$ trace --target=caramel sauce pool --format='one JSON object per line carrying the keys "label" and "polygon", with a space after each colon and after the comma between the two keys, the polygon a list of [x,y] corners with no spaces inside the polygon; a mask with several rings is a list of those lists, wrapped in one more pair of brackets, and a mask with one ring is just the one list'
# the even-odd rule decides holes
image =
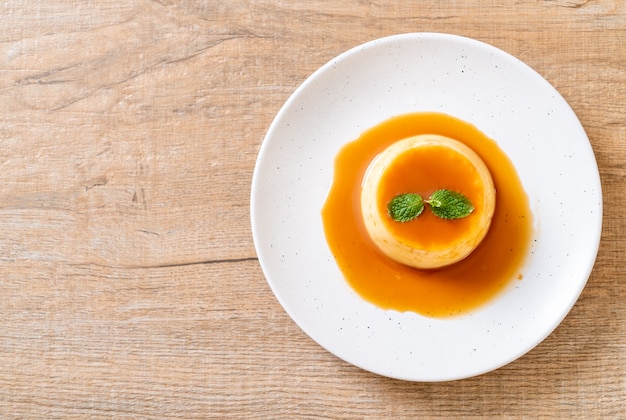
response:
{"label": "caramel sauce pool", "polygon": [[[392,118],[372,128],[342,148],[336,158],[333,184],[322,210],[322,217],[327,241],[338,265],[348,283],[362,298],[383,309],[414,312],[431,317],[447,317],[466,313],[490,301],[515,280],[522,277],[521,269],[529,250],[532,234],[532,215],[527,197],[513,164],[495,142],[487,137],[472,125],[450,116],[436,113],[413,113]],[[391,144],[399,140],[420,134],[438,134],[458,140],[474,150],[482,159],[490,171],[496,191],[496,207],[489,231],[479,246],[467,257],[458,263],[438,269],[420,270],[395,262],[382,254],[369,238],[362,221],[360,203],[361,183],[366,170],[373,158]]]}

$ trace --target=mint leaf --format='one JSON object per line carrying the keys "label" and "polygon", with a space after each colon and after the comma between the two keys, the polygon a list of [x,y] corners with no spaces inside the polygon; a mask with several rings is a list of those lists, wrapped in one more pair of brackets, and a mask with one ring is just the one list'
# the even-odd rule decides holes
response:
{"label": "mint leaf", "polygon": [[442,189],[441,189],[434,192],[429,199],[424,202],[430,204],[432,212],[437,216],[444,219],[454,219],[463,218],[469,215],[474,209],[474,207],[468,198],[458,192]]}
{"label": "mint leaf", "polygon": [[403,222],[407,222],[414,219],[420,215],[424,208],[424,202],[420,194],[408,193],[406,194],[400,194],[394,197],[387,205],[388,213],[394,221]]}

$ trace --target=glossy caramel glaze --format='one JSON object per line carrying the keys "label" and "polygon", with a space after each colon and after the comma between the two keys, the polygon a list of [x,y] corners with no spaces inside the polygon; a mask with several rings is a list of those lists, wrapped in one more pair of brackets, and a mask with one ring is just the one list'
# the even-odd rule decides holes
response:
{"label": "glossy caramel glaze", "polygon": [[[415,113],[395,117],[372,128],[356,140],[344,146],[336,158],[333,184],[322,210],[323,223],[328,244],[346,280],[355,291],[366,300],[384,309],[414,312],[433,317],[445,317],[465,313],[488,302],[513,281],[522,277],[522,266],[529,249],[533,231],[532,220],[528,199],[514,167],[509,159],[494,141],[490,139],[473,126],[453,117],[436,113]],[[490,171],[497,194],[497,202],[490,229],[483,241],[468,257],[457,263],[438,269],[420,270],[393,261],[379,251],[369,238],[364,226],[360,208],[361,182],[371,161],[389,145],[399,140],[421,134],[438,134],[455,139],[467,145],[479,155]]]}

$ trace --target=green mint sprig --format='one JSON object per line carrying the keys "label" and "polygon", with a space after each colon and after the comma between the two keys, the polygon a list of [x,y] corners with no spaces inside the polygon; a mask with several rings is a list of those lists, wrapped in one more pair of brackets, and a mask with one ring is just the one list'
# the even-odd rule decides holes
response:
{"label": "green mint sprig", "polygon": [[416,218],[424,211],[424,202],[422,198],[419,194],[409,193],[396,195],[388,204],[388,212],[392,219],[399,222],[407,222]]}
{"label": "green mint sprig", "polygon": [[391,199],[387,205],[388,213],[393,220],[399,222],[408,222],[418,217],[424,211],[424,203],[429,204],[433,213],[438,217],[448,220],[463,218],[473,213],[474,207],[469,199],[461,193],[444,189],[436,190],[426,201],[419,194],[411,193],[400,194]]}

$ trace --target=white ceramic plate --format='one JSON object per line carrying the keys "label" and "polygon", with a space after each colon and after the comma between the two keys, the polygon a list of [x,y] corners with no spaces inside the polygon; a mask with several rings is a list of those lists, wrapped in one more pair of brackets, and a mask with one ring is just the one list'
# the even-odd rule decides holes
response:
{"label": "white ceramic plate", "polygon": [[[522,356],[552,332],[574,305],[591,272],[598,249],[602,222],[602,198],[598,169],[588,138],[571,108],[549,83],[519,60],[498,49],[474,40],[446,34],[417,33],[393,36],[366,43],[335,58],[313,74],[292,95],[275,118],[262,145],[253,176],[251,199],[252,232],[261,267],[273,292],[293,320],[316,342],[343,360],[380,375],[413,381],[442,381],[470,377],[496,369]],[[486,306],[459,318],[433,319],[410,313],[383,310],[361,299],[345,281],[333,259],[325,239],[320,212],[332,181],[335,155],[344,144],[357,138],[363,131],[395,115],[419,111],[443,112],[467,121],[498,142],[515,165],[531,203],[537,235],[523,272],[525,277]]]}

